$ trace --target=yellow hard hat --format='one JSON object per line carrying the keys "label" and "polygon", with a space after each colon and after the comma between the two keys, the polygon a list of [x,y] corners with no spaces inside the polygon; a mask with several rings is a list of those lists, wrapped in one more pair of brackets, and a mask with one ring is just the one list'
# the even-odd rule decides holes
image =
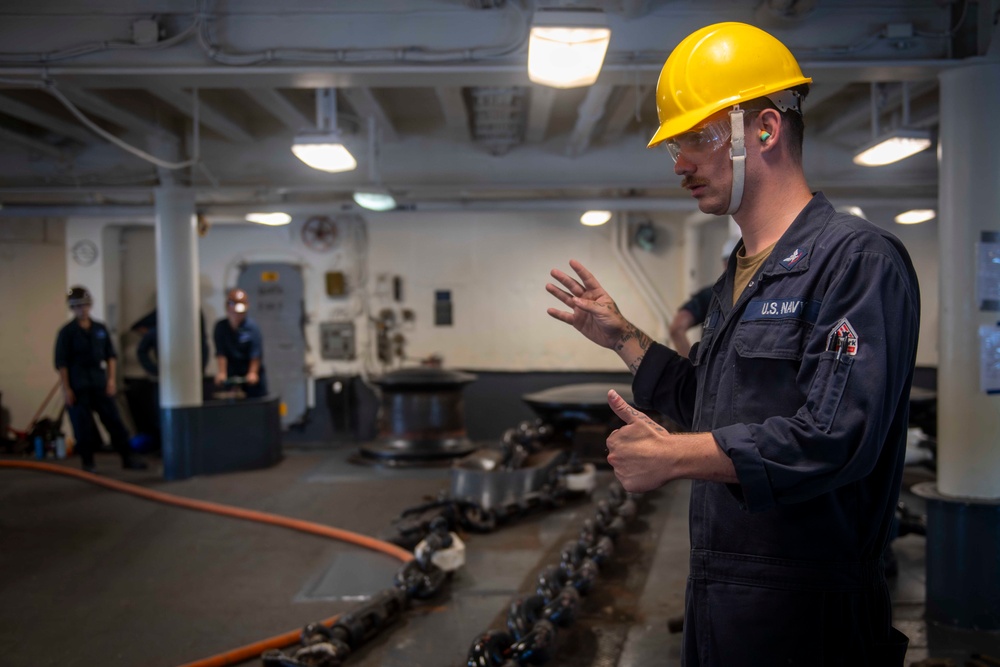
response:
{"label": "yellow hard hat", "polygon": [[753,26],[736,22],[726,22],[707,26],[686,37],[671,53],[661,71],[657,85],[657,109],[660,126],[647,146],[652,147],[669,138],[688,131],[713,114],[732,105],[810,83],[813,79],[804,77],[795,58],[784,45],[770,34]]}

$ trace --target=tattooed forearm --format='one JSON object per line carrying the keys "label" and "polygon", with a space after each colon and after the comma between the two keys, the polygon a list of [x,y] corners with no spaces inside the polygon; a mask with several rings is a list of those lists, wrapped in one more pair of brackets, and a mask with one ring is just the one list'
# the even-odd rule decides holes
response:
{"label": "tattooed forearm", "polygon": [[630,372],[634,375],[637,371],[645,355],[641,355],[636,358],[630,363],[628,365]]}
{"label": "tattooed forearm", "polygon": [[615,351],[622,351],[628,341],[635,339],[640,349],[644,351],[648,349],[651,344],[652,340],[648,335],[643,332],[631,323],[627,323],[625,331],[615,346]]}

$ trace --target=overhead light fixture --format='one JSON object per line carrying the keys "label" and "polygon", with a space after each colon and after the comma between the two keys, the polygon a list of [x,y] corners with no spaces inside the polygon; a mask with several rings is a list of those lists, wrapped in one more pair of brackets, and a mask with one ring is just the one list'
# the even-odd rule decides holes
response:
{"label": "overhead light fixture", "polygon": [[932,209],[914,209],[898,214],[894,219],[897,224],[917,224],[931,220],[936,217],[936,211]]}
{"label": "overhead light fixture", "polygon": [[612,215],[611,211],[603,210],[588,210],[581,216],[580,221],[583,225],[590,226],[599,226],[608,222]]}
{"label": "overhead light fixture", "polygon": [[360,206],[366,209],[374,211],[386,211],[396,209],[397,203],[392,195],[386,191],[375,191],[358,191],[354,192],[353,197],[354,201]]}
{"label": "overhead light fixture", "polygon": [[932,143],[929,131],[908,128],[910,112],[909,87],[908,82],[901,82],[901,102],[902,106],[900,127],[885,135],[879,133],[879,116],[884,99],[881,84],[871,83],[871,120],[872,140],[858,151],[853,159],[854,163],[863,166],[881,166],[893,163],[909,157],[930,147]]}
{"label": "overhead light fixture", "polygon": [[294,155],[307,165],[318,170],[334,173],[354,170],[357,166],[356,160],[344,144],[342,136],[336,125],[336,91],[332,88],[316,90],[316,102],[317,130],[297,135],[291,149]]}
{"label": "overhead light fixture", "polygon": [[932,143],[930,133],[926,131],[899,129],[885,137],[869,143],[858,152],[853,159],[854,163],[863,166],[881,166],[902,160],[930,147]]}
{"label": "overhead light fixture", "polygon": [[552,9],[535,11],[529,37],[528,60],[528,76],[533,83],[559,88],[569,88],[592,85],[598,77],[609,45],[611,33],[603,11],[569,10]]}
{"label": "overhead light fixture", "polygon": [[270,226],[280,226],[289,224],[292,219],[288,213],[282,212],[250,212],[244,218],[249,222]]}
{"label": "overhead light fixture", "polygon": [[319,170],[334,173],[354,170],[357,166],[357,162],[353,156],[343,144],[339,133],[332,133],[328,134],[302,135],[297,136],[292,147],[293,154],[310,167]]}

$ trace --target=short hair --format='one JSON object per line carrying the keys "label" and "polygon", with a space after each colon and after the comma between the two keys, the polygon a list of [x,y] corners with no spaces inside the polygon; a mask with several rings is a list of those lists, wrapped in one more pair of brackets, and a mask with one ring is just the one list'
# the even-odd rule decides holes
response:
{"label": "short hair", "polygon": [[[790,89],[798,97],[799,110],[789,108],[783,112],[767,97],[757,98],[741,105],[749,111],[758,113],[767,109],[773,109],[779,113],[782,119],[782,125],[787,130],[789,151],[800,164],[802,160],[803,141],[805,129],[802,104],[809,91],[809,84],[803,84]],[[748,122],[751,116],[747,116]]]}

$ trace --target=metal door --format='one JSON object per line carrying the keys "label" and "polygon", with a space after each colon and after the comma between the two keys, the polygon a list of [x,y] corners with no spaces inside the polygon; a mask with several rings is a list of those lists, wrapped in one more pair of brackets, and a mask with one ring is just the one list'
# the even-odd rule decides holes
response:
{"label": "metal door", "polygon": [[306,371],[304,321],[304,288],[301,266],[285,263],[253,263],[242,266],[237,286],[246,291],[250,301],[248,314],[260,327],[263,339],[263,358],[269,393],[280,396],[282,428],[303,420],[307,407],[307,384],[309,380]]}

